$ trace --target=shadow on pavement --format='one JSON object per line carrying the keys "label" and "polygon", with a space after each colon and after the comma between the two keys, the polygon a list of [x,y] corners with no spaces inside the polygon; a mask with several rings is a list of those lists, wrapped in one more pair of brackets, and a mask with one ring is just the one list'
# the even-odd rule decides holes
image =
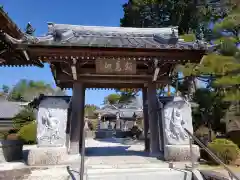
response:
{"label": "shadow on pavement", "polygon": [[79,176],[79,172],[73,170],[72,171],[68,165],[66,168],[68,173],[72,180],[76,180],[76,178],[74,174],[72,173],[77,173],[78,177]]}
{"label": "shadow on pavement", "polygon": [[147,157],[150,155],[146,152],[140,151],[129,150],[127,149],[131,146],[113,146],[111,147],[90,147],[86,148],[86,156],[90,156],[88,157],[95,156],[142,156]]}

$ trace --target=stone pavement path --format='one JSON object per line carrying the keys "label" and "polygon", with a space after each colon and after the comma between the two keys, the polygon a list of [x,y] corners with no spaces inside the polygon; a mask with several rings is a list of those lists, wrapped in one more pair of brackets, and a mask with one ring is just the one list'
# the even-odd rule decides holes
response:
{"label": "stone pavement path", "polygon": [[[107,139],[99,141],[92,139],[86,139],[86,144],[85,174],[100,174],[115,172],[117,171],[125,174],[127,170],[133,169],[138,170],[145,172],[155,172],[160,170],[160,168],[164,168],[168,167],[168,164],[155,158],[150,157],[145,153],[143,152],[144,146],[142,142],[134,142],[130,141],[122,143],[114,139]],[[35,168],[23,167],[21,163],[10,163],[3,166],[0,163],[0,180],[49,180],[53,179],[62,180],[79,180],[79,174],[80,164],[78,161],[77,163],[73,163],[69,166],[64,165],[60,166],[36,167]],[[185,164],[180,162],[178,167],[183,168]],[[223,173],[227,176],[227,173],[221,170],[222,171],[218,173]],[[1,172],[3,169],[8,171]],[[240,172],[239,175],[240,178]]]}
{"label": "stone pavement path", "polygon": [[[167,167],[169,164],[159,161],[154,161],[155,158],[148,157],[143,151],[144,147],[143,143],[137,143],[130,145],[125,145],[113,139],[107,139],[99,141],[92,139],[86,139],[86,148],[85,171],[86,173],[91,172],[100,172],[104,169],[135,168],[156,168]],[[57,179],[61,180],[74,179],[79,179],[79,169],[80,163],[76,164],[73,164],[69,167],[64,166],[60,167],[48,167],[48,169],[42,170],[33,170],[31,174],[26,177],[25,180],[44,180]]]}

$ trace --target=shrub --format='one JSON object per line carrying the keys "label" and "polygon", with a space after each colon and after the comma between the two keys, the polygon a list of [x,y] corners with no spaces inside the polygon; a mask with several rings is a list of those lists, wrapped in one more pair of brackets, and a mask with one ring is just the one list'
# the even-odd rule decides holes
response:
{"label": "shrub", "polygon": [[213,142],[209,143],[208,147],[226,164],[230,164],[230,163],[235,161],[238,158],[239,150],[237,145],[231,141],[226,139],[215,139]]}
{"label": "shrub", "polygon": [[18,132],[20,130],[18,129],[10,129],[9,131],[8,129],[8,134],[14,134]]}
{"label": "shrub", "polygon": [[92,131],[96,131],[98,126],[98,119],[93,119],[89,121],[88,120],[88,125],[90,130]]}
{"label": "shrub", "polygon": [[7,138],[8,132],[9,131],[1,131],[0,134],[0,140],[3,140]]}
{"label": "shrub", "polygon": [[92,122],[90,121],[88,121],[88,127],[90,131],[94,131],[94,126]]}
{"label": "shrub", "polygon": [[13,119],[14,128],[19,129],[23,126],[29,123],[30,123],[35,120],[35,114],[33,109],[29,107],[25,107],[27,108],[22,109]]}
{"label": "shrub", "polygon": [[24,144],[35,144],[36,142],[36,135],[37,127],[35,122],[31,122],[33,123],[28,123],[30,124],[25,125],[22,127],[21,128],[18,133],[19,138],[24,141]]}

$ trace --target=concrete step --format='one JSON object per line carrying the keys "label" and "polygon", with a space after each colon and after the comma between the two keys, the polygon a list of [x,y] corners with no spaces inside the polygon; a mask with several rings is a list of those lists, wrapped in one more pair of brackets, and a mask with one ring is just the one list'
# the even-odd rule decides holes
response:
{"label": "concrete step", "polygon": [[133,168],[129,169],[87,169],[85,173],[86,173],[86,179],[89,180],[127,180],[131,179],[144,180],[162,180],[160,179],[169,180],[191,180],[192,178],[192,173],[189,171],[172,169],[168,168]]}
{"label": "concrete step", "polygon": [[138,168],[167,168],[169,167],[168,163],[146,163],[144,164],[98,164],[94,165],[94,164],[89,165],[85,165],[86,168],[89,169],[121,169]]}

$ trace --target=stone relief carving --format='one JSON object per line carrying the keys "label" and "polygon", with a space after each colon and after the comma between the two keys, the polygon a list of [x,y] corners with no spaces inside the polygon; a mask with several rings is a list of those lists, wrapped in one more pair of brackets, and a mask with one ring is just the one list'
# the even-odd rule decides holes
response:
{"label": "stone relief carving", "polygon": [[187,133],[185,132],[184,128],[188,129],[191,132],[193,132],[192,121],[191,108],[190,103],[189,103],[182,98],[180,97],[175,97],[173,101],[166,104],[164,108],[164,124],[163,122],[164,128],[165,144],[174,145],[176,145],[181,144],[179,145],[189,144],[189,137]]}
{"label": "stone relief carving", "polygon": [[172,115],[170,121],[170,133],[168,132],[170,137],[177,140],[182,139],[184,140],[188,138],[188,137],[185,131],[184,130],[184,125],[185,123],[183,119],[181,110],[177,108],[173,108],[172,111]]}
{"label": "stone relief carving", "polygon": [[58,98],[51,97],[44,100],[40,103],[38,112],[37,121],[37,136],[38,146],[63,146],[65,145],[66,137],[65,132],[66,128],[67,116],[67,111],[68,105],[65,100]]}
{"label": "stone relief carving", "polygon": [[[63,137],[60,137],[59,130],[59,119],[58,121],[57,117],[54,117],[51,112],[47,109],[45,115],[42,116],[42,122],[43,128],[41,134],[38,135],[39,139],[41,140],[45,140],[49,141],[50,144],[52,144],[54,139],[59,139]],[[50,132],[51,135],[50,136],[45,132]]]}

